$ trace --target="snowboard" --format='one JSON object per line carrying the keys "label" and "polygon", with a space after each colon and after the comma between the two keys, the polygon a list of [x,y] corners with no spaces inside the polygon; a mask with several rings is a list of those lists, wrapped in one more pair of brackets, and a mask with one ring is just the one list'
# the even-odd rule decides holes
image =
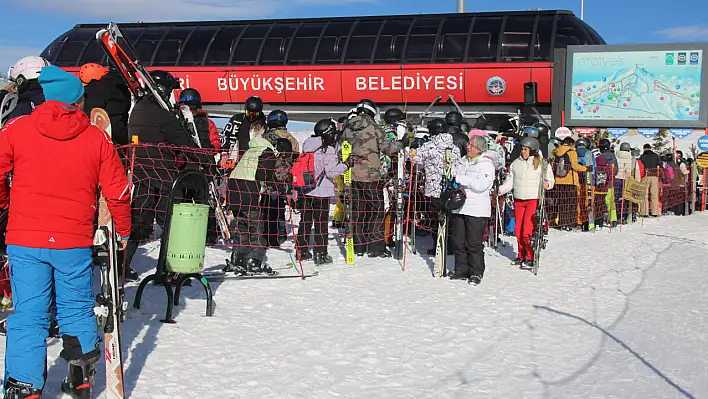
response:
{"label": "snowboard", "polygon": [[[106,383],[107,399],[125,399],[124,387],[123,362],[120,329],[120,322],[124,321],[127,302],[123,302],[124,294],[119,282],[117,255],[118,248],[112,218],[105,199],[101,193],[98,206],[98,227],[94,239],[95,258],[101,270],[101,291],[96,298],[97,305],[94,310],[98,320],[99,327],[104,333],[106,373]],[[110,120],[104,109],[94,108],[91,112],[91,123],[106,132],[109,138],[111,133]]]}

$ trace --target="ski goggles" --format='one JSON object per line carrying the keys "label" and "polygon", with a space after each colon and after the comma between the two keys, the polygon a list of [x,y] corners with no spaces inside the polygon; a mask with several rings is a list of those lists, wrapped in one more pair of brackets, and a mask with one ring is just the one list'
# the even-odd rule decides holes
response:
{"label": "ski goggles", "polygon": [[246,111],[246,115],[248,119],[252,121],[258,118],[261,114],[259,111]]}

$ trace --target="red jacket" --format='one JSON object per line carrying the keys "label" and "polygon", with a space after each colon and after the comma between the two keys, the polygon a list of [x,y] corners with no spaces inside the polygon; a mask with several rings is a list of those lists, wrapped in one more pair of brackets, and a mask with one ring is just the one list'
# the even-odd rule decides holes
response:
{"label": "red jacket", "polygon": [[[116,231],[121,237],[129,237],[131,227],[130,192],[125,170],[113,145],[106,133],[91,125],[86,114],[75,107],[55,101],[48,101],[36,108],[32,114],[11,120],[0,132],[0,208],[7,209],[9,204],[9,218],[6,239],[7,244],[36,248],[64,249],[89,247],[93,245],[94,221],[97,210],[97,197],[99,183],[113,218]],[[4,180],[13,171],[11,192]]]}
{"label": "red jacket", "polygon": [[209,135],[210,143],[213,149],[214,149],[214,153],[219,153],[221,146],[220,138],[220,134],[218,129],[214,122],[210,119],[208,119],[209,129]]}

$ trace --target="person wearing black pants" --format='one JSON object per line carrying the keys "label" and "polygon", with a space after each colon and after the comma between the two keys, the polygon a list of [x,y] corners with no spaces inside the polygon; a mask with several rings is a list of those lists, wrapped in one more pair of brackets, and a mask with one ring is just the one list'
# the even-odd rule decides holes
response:
{"label": "person wearing black pants", "polygon": [[371,182],[364,182],[356,181],[352,182],[352,195],[354,248],[356,253],[361,257],[367,251],[370,257],[387,257],[391,254],[386,250],[384,240],[384,213],[383,213],[384,201],[383,194],[384,180],[378,180]]}
{"label": "person wearing black pants", "polygon": [[[483,241],[485,229],[491,213],[491,200],[490,196],[495,177],[495,169],[493,161],[482,154],[488,150],[486,139],[482,136],[474,135],[470,135],[466,156],[453,166],[453,176],[465,194],[466,199],[462,207],[452,211],[451,228],[455,257],[455,270],[449,278],[455,280],[467,279],[470,284],[478,285],[481,281],[485,270]],[[448,206],[443,202],[443,207]]]}
{"label": "person wearing black pants", "polygon": [[309,243],[314,223],[314,260],[317,265],[328,264],[334,262],[327,252],[330,198],[335,197],[335,179],[346,171],[347,166],[340,162],[338,154],[339,148],[335,141],[335,136],[337,127],[336,122],[330,119],[322,119],[314,127],[314,135],[306,140],[303,144],[303,152],[307,154],[312,153],[314,170],[310,171],[314,174],[314,188],[306,192],[302,192],[302,214],[296,238],[296,248],[300,260],[308,260],[313,258],[313,254],[309,252]]}

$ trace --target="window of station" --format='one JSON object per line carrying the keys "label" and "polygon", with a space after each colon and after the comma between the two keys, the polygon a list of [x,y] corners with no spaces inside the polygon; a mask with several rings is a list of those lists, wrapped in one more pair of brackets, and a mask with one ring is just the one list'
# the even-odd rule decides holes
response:
{"label": "window of station", "polygon": [[478,17],[475,22],[469,43],[468,56],[468,62],[492,62],[496,61],[499,36],[503,19],[502,17]]}
{"label": "window of station", "polygon": [[304,23],[298,30],[289,51],[287,62],[288,65],[307,65],[311,64],[319,40],[326,23]]}
{"label": "window of station", "polygon": [[77,64],[79,56],[87,44],[87,41],[93,37],[95,41],[95,31],[90,28],[80,28],[72,32],[62,47],[56,57],[55,64],[59,66],[73,66]]}
{"label": "window of station", "polygon": [[42,52],[41,56],[53,64],[57,64],[55,60],[57,57],[59,49],[64,42],[72,31],[70,31],[65,33],[61,36],[55,40]]}
{"label": "window of station", "polygon": [[548,61],[552,59],[552,51],[551,46],[554,17],[553,15],[540,15],[538,21],[535,45],[534,60],[541,61]]}
{"label": "window of station", "polygon": [[354,30],[347,46],[345,63],[350,64],[369,64],[379,30],[384,21],[379,20],[377,21],[359,21],[354,28]]}
{"label": "window of station", "polygon": [[136,56],[146,65],[151,65],[150,63],[154,52],[169,27],[160,26],[162,27],[155,27],[145,28],[144,34],[140,38],[135,46]]}
{"label": "window of station", "polygon": [[532,34],[537,15],[531,16],[509,16],[505,25],[505,30],[503,33],[501,47],[502,45],[501,60],[506,62],[515,61],[521,61],[528,60],[531,52],[532,38]]}
{"label": "window of station", "polygon": [[554,48],[564,48],[570,45],[580,45],[591,44],[592,42],[582,26],[577,23],[577,18],[570,15],[560,15],[558,19]]}
{"label": "window of station", "polygon": [[341,61],[341,57],[347,39],[355,21],[346,21],[344,22],[335,22],[329,23],[325,29],[325,33],[318,47],[315,64],[339,64]]}
{"label": "window of station", "polygon": [[386,21],[376,47],[374,63],[378,64],[393,63],[400,63],[406,36],[413,20],[409,19],[407,20],[390,20]]}
{"label": "window of station", "polygon": [[441,33],[441,36],[437,46],[435,61],[437,63],[455,63],[464,62],[465,53],[467,42],[467,38],[472,18],[460,18],[450,17],[445,20]]}
{"label": "window of station", "polygon": [[79,64],[82,65],[88,63],[101,63],[104,59],[105,53],[101,47],[96,40],[90,40],[88,44],[81,57]]}
{"label": "window of station", "polygon": [[217,26],[204,26],[202,27],[197,27],[184,45],[182,52],[178,61],[178,65],[183,66],[190,66],[201,65],[205,53],[209,42],[218,28]]}
{"label": "window of station", "polygon": [[438,30],[441,22],[440,18],[417,18],[409,36],[405,51],[405,62],[410,63],[431,63]]}
{"label": "window of station", "polygon": [[276,24],[271,31],[267,39],[266,39],[260,56],[259,65],[283,65],[285,58],[285,54],[293,34],[294,34],[299,24]]}
{"label": "window of station", "polygon": [[195,27],[173,27],[168,33],[163,40],[155,54],[155,58],[152,64],[154,66],[166,66],[175,65],[178,55],[185,41],[194,28]]}
{"label": "window of station", "polygon": [[231,65],[255,65],[257,56],[264,38],[267,35],[271,25],[269,24],[256,24],[250,25],[248,27],[239,41],[233,55]]}
{"label": "window of station", "polygon": [[234,42],[245,28],[245,26],[223,26],[216,34],[208,50],[207,56],[204,65],[207,66],[223,66],[228,65],[231,54],[231,50]]}

